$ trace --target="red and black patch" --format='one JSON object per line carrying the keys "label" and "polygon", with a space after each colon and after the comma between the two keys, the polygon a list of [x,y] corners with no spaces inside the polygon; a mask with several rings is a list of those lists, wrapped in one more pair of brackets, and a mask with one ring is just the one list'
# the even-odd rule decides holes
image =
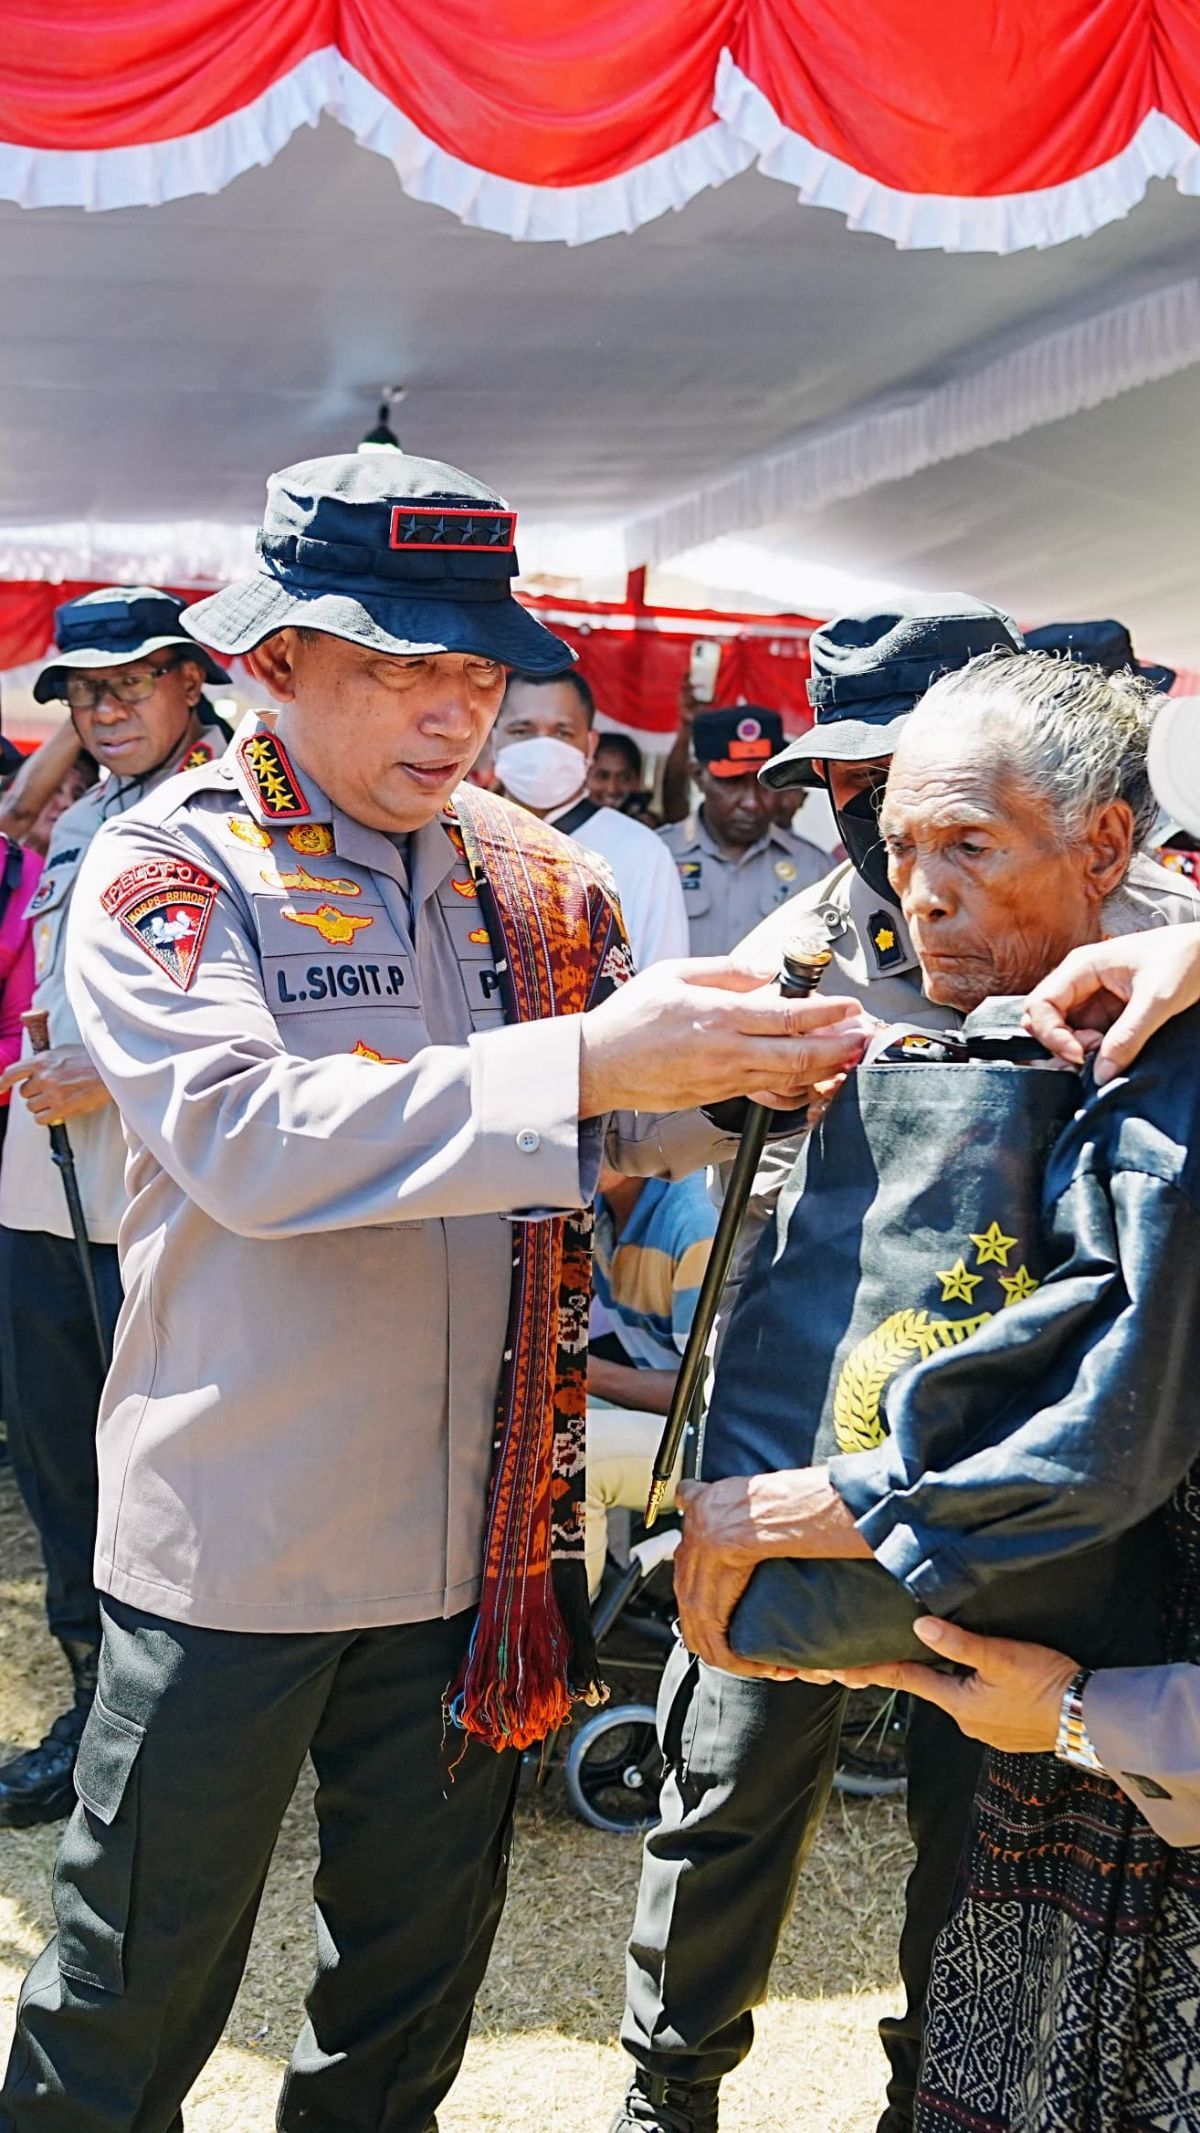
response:
{"label": "red and black patch", "polygon": [[311,808],[282,745],[272,733],[257,733],[249,736],[239,744],[238,754],[263,816],[269,820],[300,820],[311,815]]}
{"label": "red and black patch", "polygon": [[102,904],[153,961],[182,989],[190,987],[220,884],[200,868],[181,860],[144,862],[121,873],[102,894]]}
{"label": "red and black patch", "polygon": [[514,513],[489,507],[453,507],[400,504],[391,513],[389,546],[395,550],[511,554],[515,548],[516,518]]}

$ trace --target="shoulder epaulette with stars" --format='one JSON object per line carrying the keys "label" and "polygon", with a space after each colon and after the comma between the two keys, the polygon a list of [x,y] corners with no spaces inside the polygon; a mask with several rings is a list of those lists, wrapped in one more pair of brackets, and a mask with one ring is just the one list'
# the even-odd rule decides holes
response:
{"label": "shoulder epaulette with stars", "polygon": [[237,745],[237,755],[264,819],[299,821],[312,817],[310,805],[281,743],[273,733],[259,732],[248,736]]}

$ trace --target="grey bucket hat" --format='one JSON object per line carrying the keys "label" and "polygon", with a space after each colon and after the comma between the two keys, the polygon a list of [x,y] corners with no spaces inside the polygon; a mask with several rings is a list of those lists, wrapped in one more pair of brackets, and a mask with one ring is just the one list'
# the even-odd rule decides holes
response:
{"label": "grey bucket hat", "polygon": [[32,691],[39,704],[63,696],[66,674],[73,670],[130,664],[166,647],[180,647],[202,667],[207,684],[229,684],[230,676],[186,631],[181,623],[185,602],[172,595],[147,586],[113,586],[92,591],[59,606],[55,614],[56,651],[39,672]]}
{"label": "grey bucket hat", "polygon": [[390,452],[333,456],[299,463],[269,478],[257,573],[187,608],[185,624],[196,637],[229,655],[247,652],[284,626],[306,626],[388,654],[473,653],[536,676],[569,671],[574,654],[514,598],[516,514],[489,487],[450,465]]}

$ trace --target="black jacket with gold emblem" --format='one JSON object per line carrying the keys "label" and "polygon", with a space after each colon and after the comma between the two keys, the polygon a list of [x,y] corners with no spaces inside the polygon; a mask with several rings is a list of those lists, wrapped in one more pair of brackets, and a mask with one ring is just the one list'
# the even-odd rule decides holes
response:
{"label": "black jacket with gold emblem", "polygon": [[1080,1100],[1075,1076],[999,1065],[867,1066],[837,1101],[808,1151],[808,1190],[788,1190],[732,1320],[718,1375],[704,1458],[705,1477],[823,1460],[876,1559],[870,1563],[769,1563],[758,1570],[735,1621],[733,1644],[747,1656],[807,1666],[922,1655],[908,1625],[926,1607],[988,1632],[1037,1637],[1094,1664],[1149,1663],[1160,1655],[1159,1513],[1200,1452],[1200,1147],[1200,1082],[1195,1069],[1200,1010],[1164,1029],[1125,1078]]}

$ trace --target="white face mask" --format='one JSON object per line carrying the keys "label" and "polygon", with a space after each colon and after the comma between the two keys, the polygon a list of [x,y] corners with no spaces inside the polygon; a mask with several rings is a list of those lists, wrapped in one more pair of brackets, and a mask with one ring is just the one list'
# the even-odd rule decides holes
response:
{"label": "white face mask", "polygon": [[581,791],[586,778],[587,758],[578,748],[552,737],[539,736],[500,746],[495,750],[493,759],[495,772],[506,792],[519,803],[540,811],[549,811],[561,806]]}

